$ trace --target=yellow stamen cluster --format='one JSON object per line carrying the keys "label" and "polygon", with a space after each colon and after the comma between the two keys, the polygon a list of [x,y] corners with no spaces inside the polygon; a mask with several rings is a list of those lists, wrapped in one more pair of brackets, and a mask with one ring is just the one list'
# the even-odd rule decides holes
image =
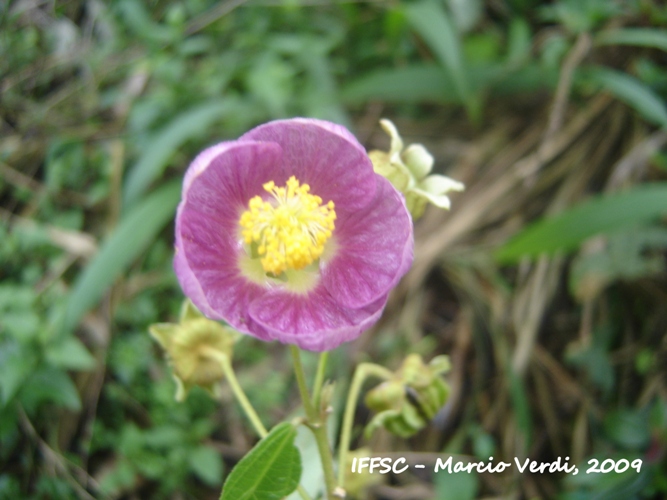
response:
{"label": "yellow stamen cluster", "polygon": [[324,205],[320,197],[309,193],[310,188],[308,184],[302,184],[293,176],[288,179],[285,187],[276,187],[272,180],[262,187],[273,196],[267,202],[257,195],[249,201],[248,210],[243,213],[239,222],[245,243],[249,245],[256,244],[257,253],[261,258],[261,263],[265,271],[277,276],[289,269],[301,269],[312,263],[322,255],[326,241],[331,237],[336,217],[332,200]]}

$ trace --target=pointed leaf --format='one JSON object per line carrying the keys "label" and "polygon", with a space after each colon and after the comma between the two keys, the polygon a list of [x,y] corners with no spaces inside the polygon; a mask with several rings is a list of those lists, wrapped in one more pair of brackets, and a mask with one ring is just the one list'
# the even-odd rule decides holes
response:
{"label": "pointed leaf", "polygon": [[483,13],[483,2],[480,0],[448,0],[447,3],[451,12],[457,28],[459,32],[466,33],[473,29],[479,22]]}
{"label": "pointed leaf", "polygon": [[61,370],[51,367],[42,367],[31,374],[22,387],[18,397],[28,413],[35,411],[40,404],[46,402],[51,402],[71,410],[77,411],[81,409],[81,401],[76,387],[69,376]]}
{"label": "pointed leaf", "polygon": [[530,26],[524,18],[515,18],[511,23],[508,35],[507,52],[506,60],[509,65],[518,64],[524,61],[528,61],[530,57],[532,45]]}
{"label": "pointed leaf", "polygon": [[297,433],[295,427],[290,423],[285,422],[278,425],[249,452],[234,468],[225,482],[220,500],[279,500],[297,489],[302,471],[302,466],[299,452],[294,443]]}
{"label": "pointed leaf", "polygon": [[[297,430],[297,436],[295,440],[295,445],[299,450],[303,467],[301,485],[312,498],[321,498],[324,492],[324,487],[325,483],[321,460],[318,450],[317,443],[311,430],[304,426],[299,426]],[[288,496],[286,500],[302,500],[303,498],[298,490]],[[332,424],[333,420],[329,419],[328,423]]]}
{"label": "pointed leaf", "polygon": [[440,4],[427,0],[421,2],[407,5],[405,13],[409,22],[429,46],[435,55],[440,61],[451,77],[458,95],[463,102],[469,102],[469,95],[466,74],[464,68],[458,33],[447,11]]}
{"label": "pointed leaf", "polygon": [[188,110],[178,116],[160,131],[148,145],[136,164],[129,171],[123,189],[123,203],[126,208],[137,201],[153,181],[161,175],[170,158],[179,147],[188,140],[202,136],[211,125],[221,118],[228,107],[225,102],[212,101]]}
{"label": "pointed leaf", "polygon": [[93,369],[96,365],[96,360],[80,340],[73,336],[69,336],[61,341],[57,341],[47,347],[45,354],[47,360],[51,364],[59,368],[70,370],[77,370],[84,371]]}
{"label": "pointed leaf", "polygon": [[647,28],[621,28],[600,32],[595,40],[598,45],[629,45],[655,48],[667,51],[667,30],[663,29]]}
{"label": "pointed leaf", "polygon": [[614,95],[619,99],[635,109],[639,113],[647,120],[664,128],[667,128],[667,107],[664,102],[655,92],[639,80],[625,73],[604,68],[596,68],[587,72],[587,76],[594,82],[599,84]]}
{"label": "pointed leaf", "polygon": [[452,83],[443,69],[434,65],[411,65],[405,67],[372,72],[352,82],[342,89],[342,100],[349,103],[360,103],[369,100],[386,100],[394,102],[418,102],[425,101],[448,102],[460,102],[455,93]]}
{"label": "pointed leaf", "polygon": [[174,182],[161,188],[149,196],[124,216],[119,225],[104,243],[97,254],[78,278],[69,296],[64,318],[61,324],[61,331],[70,331],[76,326],[83,315],[99,301],[106,290],[134,259],[144,251],[167,222],[174,217],[174,211],[180,197],[180,182]]}
{"label": "pointed leaf", "polygon": [[0,409],[9,402],[20,388],[24,381],[29,378],[34,371],[37,361],[35,354],[31,350],[23,348],[18,342],[3,342],[0,346]]}
{"label": "pointed leaf", "polygon": [[560,250],[572,250],[589,237],[647,223],[667,214],[667,182],[642,185],[618,194],[598,196],[565,211],[556,216],[539,220],[518,234],[496,252],[495,257],[502,262],[514,262],[524,256],[536,256],[542,253]]}
{"label": "pointed leaf", "polygon": [[191,469],[202,481],[211,486],[220,485],[223,467],[223,463],[219,453],[213,447],[203,445],[196,448],[190,453],[189,460],[189,464]]}

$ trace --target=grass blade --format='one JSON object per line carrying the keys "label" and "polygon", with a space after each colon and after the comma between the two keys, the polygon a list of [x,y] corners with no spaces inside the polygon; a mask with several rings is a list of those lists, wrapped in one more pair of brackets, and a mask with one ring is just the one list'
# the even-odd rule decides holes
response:
{"label": "grass blade", "polygon": [[169,160],[176,150],[188,140],[202,136],[209,127],[223,116],[228,107],[225,102],[215,100],[188,110],[178,116],[159,132],[155,136],[137,162],[129,171],[123,188],[123,203],[125,208],[136,202],[151,184],[155,180],[161,175]]}
{"label": "grass blade", "polygon": [[392,102],[418,102],[429,101],[442,102],[451,101],[460,102],[456,97],[452,83],[442,68],[432,65],[413,65],[400,68],[377,71],[364,76],[346,86],[342,91],[342,99],[348,103],[363,103],[370,99],[377,100],[386,100]]}
{"label": "grass blade", "polygon": [[628,45],[655,48],[662,50],[667,51],[667,30],[662,29],[642,28],[623,28],[605,31],[598,34],[595,41],[597,45]]}
{"label": "grass blade", "polygon": [[120,274],[146,249],[159,232],[174,215],[175,209],[180,197],[180,182],[172,182],[153,193],[129,211],[115,230],[102,245],[98,253],[79,276],[70,293],[60,331],[65,332],[73,330],[85,313],[95,305]]}
{"label": "grass blade", "polygon": [[536,256],[543,253],[549,253],[559,250],[572,250],[589,237],[647,223],[667,214],[667,183],[644,184],[622,193],[596,197],[572,208],[556,216],[539,220],[518,234],[495,253],[496,260],[506,263],[515,262],[525,256]]}
{"label": "grass blade", "polygon": [[461,101],[468,105],[471,99],[469,94],[466,74],[463,63],[461,48],[455,26],[446,10],[429,0],[406,6],[405,12],[409,22],[429,46],[435,55],[441,62],[451,78],[457,94]]}
{"label": "grass blade", "polygon": [[625,73],[605,68],[594,68],[585,73],[586,77],[599,85],[633,108],[647,120],[664,128],[667,128],[667,108],[663,100],[647,86],[637,79]]}

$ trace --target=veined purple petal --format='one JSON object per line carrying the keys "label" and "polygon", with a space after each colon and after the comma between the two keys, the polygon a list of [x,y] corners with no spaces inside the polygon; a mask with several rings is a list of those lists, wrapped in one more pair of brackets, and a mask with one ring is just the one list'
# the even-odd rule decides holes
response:
{"label": "veined purple petal", "polygon": [[300,295],[285,293],[274,293],[265,295],[251,304],[250,315],[257,323],[264,328],[270,337],[283,343],[294,344],[303,349],[320,352],[333,349],[343,343],[354,339],[377,322],[387,301],[387,295],[362,308],[356,309],[342,307],[323,287],[319,287],[307,295]]}
{"label": "veined purple petal", "polygon": [[262,183],[285,176],[280,167],[281,148],[277,144],[248,141],[224,142],[207,149],[196,158],[186,173],[183,190],[183,198],[178,210],[176,221],[176,254],[174,265],[177,276],[185,293],[204,314],[213,319],[224,319],[239,330],[248,333],[247,308],[253,297],[264,292],[261,288],[247,282],[238,269],[238,253],[243,252],[238,232],[238,219],[252,197],[263,192]]}
{"label": "veined purple petal", "polygon": [[214,218],[224,225],[218,230],[233,234],[232,228],[237,226],[240,215],[247,208],[248,202],[253,196],[266,194],[261,185],[272,180],[283,184],[288,177],[281,168],[281,148],[278,144],[252,141],[235,141],[222,143],[204,150],[195,160],[186,173],[182,196],[186,211],[195,210],[203,216]]}
{"label": "veined purple petal", "polygon": [[224,319],[222,315],[212,308],[208,302],[199,282],[190,268],[187,260],[179,242],[179,237],[177,232],[174,262],[174,270],[183,291],[186,296],[190,298],[195,305],[203,314],[211,319],[220,320]]}
{"label": "veined purple petal", "polygon": [[342,305],[348,307],[361,307],[373,302],[393,288],[411,265],[413,253],[412,222],[402,197],[385,178],[378,178],[376,194],[370,204],[361,211],[345,215],[337,221],[336,238],[337,252],[334,258],[321,267],[323,283],[331,295]]}
{"label": "veined purple petal", "polygon": [[[181,285],[196,306],[206,315],[214,319],[223,319],[239,331],[249,333],[266,340],[263,329],[254,329],[247,312],[250,304],[259,297],[267,293],[265,289],[247,280],[241,273],[238,267],[238,253],[243,251],[239,242],[227,237],[224,232],[215,230],[217,221],[193,211],[189,213],[181,213],[177,221],[177,231],[180,237],[177,241],[177,257],[175,261],[175,269]],[[193,291],[192,296],[187,290]]]}
{"label": "veined purple petal", "polygon": [[300,182],[309,184],[312,193],[321,197],[324,202],[333,201],[338,214],[359,210],[369,203],[374,194],[377,176],[373,170],[372,164],[364,149],[358,142],[344,127],[320,120],[304,119],[294,119],[269,122],[250,131],[242,136],[240,140],[275,142],[283,148],[283,167],[296,177]]}

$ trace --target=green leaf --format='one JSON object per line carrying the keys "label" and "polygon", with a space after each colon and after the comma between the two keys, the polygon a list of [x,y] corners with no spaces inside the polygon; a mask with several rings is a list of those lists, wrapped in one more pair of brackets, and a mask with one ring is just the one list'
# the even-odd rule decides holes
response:
{"label": "green leaf", "polygon": [[16,393],[27,378],[29,378],[34,369],[37,362],[34,352],[28,348],[21,345],[17,342],[5,342],[0,345],[0,407],[6,405]]}
{"label": "green leaf", "polygon": [[447,0],[447,3],[451,12],[457,28],[460,33],[466,33],[474,28],[479,22],[483,13],[483,4],[481,0]]}
{"label": "green leaf", "polygon": [[349,103],[361,103],[370,99],[397,102],[417,102],[426,101],[447,102],[461,102],[456,96],[452,82],[442,68],[432,65],[412,65],[406,67],[372,72],[352,82],[342,89],[342,100]]}
{"label": "green leaf", "polygon": [[166,454],[162,452],[144,449],[141,449],[136,455],[132,457],[134,464],[139,472],[146,477],[157,480],[161,479],[164,481],[164,477],[167,473],[169,466]]}
{"label": "green leaf", "polygon": [[435,477],[435,491],[437,500],[472,500],[476,498],[479,488],[479,480],[477,472],[467,473],[455,473],[449,474],[441,470]]}
{"label": "green leaf", "polygon": [[[316,440],[311,430],[304,426],[299,426],[297,430],[297,436],[294,444],[299,450],[303,467],[301,485],[312,498],[318,498],[322,496],[324,484],[324,475]],[[286,500],[303,500],[299,492],[293,492]],[[334,423],[332,419],[328,419],[329,428],[332,428]]]}
{"label": "green leaf", "polygon": [[117,497],[121,496],[121,491],[130,489],[134,485],[137,478],[136,470],[134,466],[127,458],[120,456],[108,473],[102,475],[100,482],[101,491],[108,496]]}
{"label": "green leaf", "polygon": [[530,59],[532,44],[530,27],[524,18],[515,18],[511,23],[508,35],[507,52],[506,60],[509,65],[519,64]]}
{"label": "green leaf", "polygon": [[50,367],[40,369],[31,375],[26,381],[22,387],[19,396],[21,402],[28,413],[33,413],[42,402],[52,402],[71,410],[77,411],[81,409],[81,403],[78,392],[69,376],[61,370]]}
{"label": "green leaf", "polygon": [[205,483],[211,486],[216,486],[220,484],[222,480],[223,463],[219,454],[216,450],[208,446],[199,446],[192,451],[189,456],[189,463],[192,471]]}
{"label": "green leaf", "polygon": [[96,363],[95,359],[77,337],[69,336],[48,346],[45,353],[46,358],[49,363],[59,368],[70,370],[78,370],[82,371],[94,369]]}
{"label": "green leaf", "polygon": [[427,0],[421,2],[407,5],[405,13],[409,22],[429,46],[447,71],[452,80],[458,95],[462,102],[468,103],[470,99],[466,75],[463,63],[458,33],[446,10],[432,1]]}
{"label": "green leaf", "polygon": [[34,337],[38,334],[40,327],[40,318],[34,310],[24,309],[15,310],[4,312],[0,321],[0,331],[5,331],[10,335],[19,340],[26,341]]}
{"label": "green leaf", "polygon": [[571,344],[566,351],[565,356],[566,360],[573,365],[580,368],[587,376],[590,381],[601,391],[603,395],[609,395],[613,391],[616,379],[614,369],[610,361],[608,350],[598,341],[591,345]]}
{"label": "green leaf", "polygon": [[627,409],[615,409],[605,416],[603,423],[603,427],[606,435],[615,443],[619,446],[627,450],[635,450],[639,451],[645,449],[648,445],[651,439],[651,430],[648,421],[648,414],[642,411]]}
{"label": "green leaf", "polygon": [[72,331],[83,315],[99,301],[106,290],[134,259],[144,251],[168,221],[174,217],[174,212],[180,196],[180,183],[173,182],[157,190],[128,212],[118,226],[101,247],[99,252],[80,275],[73,287],[67,302],[67,306],[60,331]]}
{"label": "green leaf", "polygon": [[147,446],[157,449],[169,449],[176,448],[184,439],[184,429],[179,425],[161,425],[145,430],[141,434],[141,441]]}
{"label": "green leaf", "polygon": [[596,197],[567,210],[555,216],[540,220],[523,230],[495,253],[496,259],[504,263],[515,262],[525,256],[536,256],[542,253],[549,253],[558,250],[572,250],[589,237],[647,223],[667,213],[667,183],[657,183],[655,184],[644,184],[621,193]]}
{"label": "green leaf", "polygon": [[247,76],[247,83],[249,90],[269,111],[272,116],[287,116],[288,103],[294,94],[295,76],[296,71],[294,67],[286,62],[274,52],[266,52],[256,58]]}
{"label": "green leaf", "polygon": [[144,39],[163,44],[172,42],[178,39],[179,32],[170,27],[153,22],[143,3],[131,0],[125,0],[118,3],[119,10],[122,15],[127,26],[138,36]]}
{"label": "green leaf", "polygon": [[644,276],[648,276],[661,273],[665,267],[663,253],[667,245],[667,229],[660,227],[642,227],[616,232],[609,235],[606,245],[591,252],[581,252],[573,261],[570,272],[570,288],[575,296],[581,300],[592,299],[605,287],[614,280],[621,279],[634,280]]}
{"label": "green leaf", "polygon": [[592,81],[600,85],[605,89],[613,94],[620,100],[624,102],[633,108],[647,120],[664,128],[667,128],[667,108],[663,100],[647,86],[637,79],[625,73],[605,68],[599,67],[586,71],[585,75]]}
{"label": "green leaf", "polygon": [[160,131],[156,135],[148,145],[136,164],[129,171],[123,188],[123,203],[126,208],[136,202],[154,180],[161,175],[172,155],[188,140],[202,136],[211,125],[221,118],[228,108],[227,103],[216,100],[188,110],[178,116]]}
{"label": "green leaf", "polygon": [[599,45],[629,45],[655,48],[667,51],[667,30],[663,29],[645,28],[621,28],[600,32],[596,37],[595,42]]}
{"label": "green leaf", "polygon": [[233,469],[223,487],[221,500],[279,500],[296,490],[298,486],[302,470],[300,455],[298,449],[293,445],[297,432],[292,424],[286,422],[278,425],[249,452]]}

